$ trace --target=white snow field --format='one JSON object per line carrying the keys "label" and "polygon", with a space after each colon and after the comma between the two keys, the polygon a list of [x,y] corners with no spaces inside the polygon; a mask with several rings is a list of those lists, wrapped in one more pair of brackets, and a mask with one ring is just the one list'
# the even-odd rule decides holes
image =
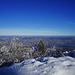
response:
{"label": "white snow field", "polygon": [[29,59],[24,61],[20,63],[16,63],[9,67],[6,67],[0,68],[0,75],[75,75],[75,58],[69,57],[62,57],[58,58],[50,57],[45,57],[43,58]]}

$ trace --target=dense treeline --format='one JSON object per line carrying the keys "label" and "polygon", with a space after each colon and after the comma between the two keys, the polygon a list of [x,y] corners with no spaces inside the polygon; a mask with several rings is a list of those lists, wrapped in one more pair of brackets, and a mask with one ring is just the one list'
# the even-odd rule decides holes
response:
{"label": "dense treeline", "polygon": [[23,43],[18,40],[20,39],[16,38],[13,38],[8,46],[5,46],[5,45],[0,48],[0,62],[1,68],[2,66],[7,64],[8,66],[9,62],[11,65],[11,63],[15,63],[20,62],[26,59],[39,57],[43,57],[41,56],[46,57],[46,56],[49,57],[47,56],[52,57],[57,57],[64,56],[63,52],[66,50],[63,50],[64,47],[57,46],[53,45],[49,45],[49,47],[48,49],[42,40],[41,39],[35,47],[34,46],[30,47],[25,47]]}

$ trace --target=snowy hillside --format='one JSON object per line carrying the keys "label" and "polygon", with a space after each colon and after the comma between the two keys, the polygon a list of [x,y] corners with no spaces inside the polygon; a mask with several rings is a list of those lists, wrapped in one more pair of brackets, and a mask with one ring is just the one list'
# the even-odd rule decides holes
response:
{"label": "snowy hillside", "polygon": [[30,59],[24,61],[20,63],[13,64],[12,66],[3,68],[0,68],[0,75],[75,75],[75,58],[67,57],[54,58],[52,57],[46,57],[44,58]]}

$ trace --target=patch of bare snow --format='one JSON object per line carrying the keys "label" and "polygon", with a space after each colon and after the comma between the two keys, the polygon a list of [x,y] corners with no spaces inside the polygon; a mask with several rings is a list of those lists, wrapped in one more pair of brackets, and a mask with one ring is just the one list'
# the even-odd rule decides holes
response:
{"label": "patch of bare snow", "polygon": [[20,63],[13,64],[12,66],[8,67],[0,68],[0,75],[11,75],[9,74],[14,75],[75,75],[75,58],[69,57],[62,57],[58,58],[50,57],[46,57],[42,58],[30,59],[24,61]]}

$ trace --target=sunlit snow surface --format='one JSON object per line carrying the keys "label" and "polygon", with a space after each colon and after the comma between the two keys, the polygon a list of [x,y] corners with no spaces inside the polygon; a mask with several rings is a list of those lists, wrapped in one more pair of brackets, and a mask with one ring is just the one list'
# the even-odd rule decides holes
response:
{"label": "sunlit snow surface", "polygon": [[13,64],[12,66],[3,68],[0,68],[0,75],[75,75],[75,58],[67,57],[54,58],[52,57],[44,57],[44,58],[30,59],[24,61],[20,63]]}

